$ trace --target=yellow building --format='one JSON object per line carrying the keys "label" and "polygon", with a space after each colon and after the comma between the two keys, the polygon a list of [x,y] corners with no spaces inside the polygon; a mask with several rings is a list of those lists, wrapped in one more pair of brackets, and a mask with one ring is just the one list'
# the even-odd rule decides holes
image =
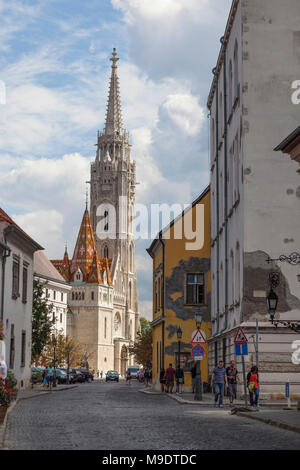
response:
{"label": "yellow building", "polygon": [[[151,323],[153,334],[152,381],[154,388],[160,389],[160,369],[165,368],[165,371],[171,362],[174,368],[177,364],[179,347],[177,333],[179,326],[182,331],[182,338],[180,342],[180,362],[185,374],[184,382],[184,391],[191,391],[191,368],[192,364],[191,351],[192,347],[191,342],[192,332],[196,329],[195,316],[196,310],[200,310],[203,317],[201,328],[205,333],[207,340],[211,334],[210,304],[211,300],[210,255],[210,190],[208,186],[204,191],[189,207],[158,234],[147,251],[153,259],[153,319]],[[208,382],[208,347],[204,344],[205,355],[201,363],[202,382]]]}

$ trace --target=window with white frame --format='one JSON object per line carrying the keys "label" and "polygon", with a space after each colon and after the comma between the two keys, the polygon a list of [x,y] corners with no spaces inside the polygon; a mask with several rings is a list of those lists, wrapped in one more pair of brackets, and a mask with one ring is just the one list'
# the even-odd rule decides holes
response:
{"label": "window with white frame", "polygon": [[186,305],[200,305],[205,303],[204,279],[204,273],[186,273]]}

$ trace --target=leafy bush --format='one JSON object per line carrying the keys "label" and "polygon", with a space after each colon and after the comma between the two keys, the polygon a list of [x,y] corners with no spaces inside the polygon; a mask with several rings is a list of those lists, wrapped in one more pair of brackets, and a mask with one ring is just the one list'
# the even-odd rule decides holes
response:
{"label": "leafy bush", "polygon": [[14,389],[16,387],[17,383],[17,381],[13,373],[10,369],[8,369],[6,381],[6,387],[9,389]]}

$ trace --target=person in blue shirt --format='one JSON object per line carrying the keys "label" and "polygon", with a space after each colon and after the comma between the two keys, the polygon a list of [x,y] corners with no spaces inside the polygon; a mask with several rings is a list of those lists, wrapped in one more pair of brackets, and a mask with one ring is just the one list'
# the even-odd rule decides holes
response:
{"label": "person in blue shirt", "polygon": [[227,388],[228,386],[228,381],[226,373],[226,370],[224,366],[224,361],[220,360],[217,366],[214,368],[211,381],[211,387],[215,394],[214,406],[217,407],[218,399],[219,401],[219,408],[223,408],[223,398],[225,390],[225,384]]}

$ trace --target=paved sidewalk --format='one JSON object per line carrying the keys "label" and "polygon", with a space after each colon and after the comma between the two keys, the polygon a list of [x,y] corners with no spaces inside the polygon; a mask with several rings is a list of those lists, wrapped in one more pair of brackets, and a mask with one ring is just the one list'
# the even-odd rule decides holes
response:
{"label": "paved sidewalk", "polygon": [[261,410],[257,413],[253,412],[245,412],[239,411],[235,414],[242,417],[246,417],[272,425],[283,429],[290,430],[295,432],[300,433],[300,412],[296,409],[289,410],[277,409],[267,409]]}
{"label": "paved sidewalk", "polygon": [[[152,390],[149,386],[148,388],[144,388],[139,391],[148,394],[159,394],[167,396],[181,404],[198,405],[210,406],[214,404],[214,397],[212,393],[207,393],[203,394],[203,401],[198,401],[194,399],[194,394],[186,392],[181,394],[174,393],[163,393],[159,391]],[[271,407],[283,409],[287,404],[286,400],[274,400],[260,399],[259,403],[260,407]],[[234,407],[244,407],[245,405],[244,400],[238,399],[234,401]],[[229,398],[225,396],[223,401],[224,407],[230,409],[229,404]],[[291,404],[296,408],[298,402],[295,401]]]}

